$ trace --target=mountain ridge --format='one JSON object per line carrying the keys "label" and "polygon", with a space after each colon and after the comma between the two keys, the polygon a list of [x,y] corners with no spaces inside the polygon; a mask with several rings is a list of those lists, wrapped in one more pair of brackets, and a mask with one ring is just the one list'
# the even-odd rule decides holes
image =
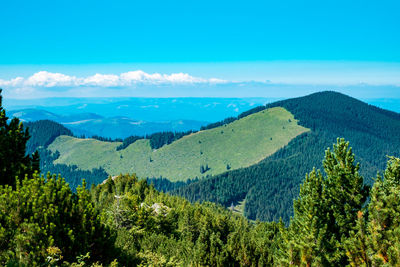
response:
{"label": "mountain ridge", "polygon": [[398,134],[400,130],[400,114],[369,105],[361,101],[339,93],[326,91],[302,97],[280,101],[265,106],[265,108],[281,106],[285,108],[291,112],[303,127],[308,127],[312,130],[295,138],[289,144],[258,164],[249,167],[228,172],[178,188],[171,193],[181,195],[192,201],[213,201],[227,206],[246,199],[244,213],[250,219],[271,220],[277,221],[282,217],[287,223],[292,213],[292,199],[297,197],[299,190],[299,185],[304,177],[313,167],[322,168],[323,151],[340,137],[344,137],[349,141],[356,155],[356,160],[362,164],[361,173],[370,185],[376,172],[384,170],[387,155],[398,156],[400,151],[400,139]]}

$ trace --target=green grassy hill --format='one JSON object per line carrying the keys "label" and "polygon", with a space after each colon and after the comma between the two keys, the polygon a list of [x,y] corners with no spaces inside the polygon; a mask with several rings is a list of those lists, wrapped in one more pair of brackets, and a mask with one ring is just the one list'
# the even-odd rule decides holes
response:
{"label": "green grassy hill", "polygon": [[[52,152],[59,151],[61,156],[54,163],[73,164],[84,170],[89,170],[93,168],[103,167],[111,175],[116,175],[122,173],[135,173],[140,177],[165,177],[173,181],[182,181],[192,178],[223,173],[228,169],[232,170],[250,166],[264,159],[289,143],[291,139],[309,130],[299,125],[291,113],[281,107],[275,107],[251,115],[223,126],[208,130],[198,132],[184,137],[157,150],[152,150],[148,140],[139,140],[129,146],[125,150],[116,151],[116,147],[122,144],[117,142],[103,142],[91,139],[80,139],[68,136],[60,136],[48,147]],[[201,166],[210,169],[201,173]]]}

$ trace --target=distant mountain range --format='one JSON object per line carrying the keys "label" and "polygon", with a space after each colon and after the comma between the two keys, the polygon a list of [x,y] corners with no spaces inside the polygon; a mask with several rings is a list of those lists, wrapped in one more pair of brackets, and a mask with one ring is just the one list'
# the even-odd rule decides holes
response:
{"label": "distant mountain range", "polygon": [[199,130],[201,126],[207,125],[210,122],[190,120],[183,120],[152,122],[135,120],[125,117],[118,117],[106,118],[94,113],[80,113],[68,115],[61,115],[44,110],[38,109],[23,109],[21,110],[15,110],[8,112],[8,117],[18,117],[21,121],[30,122],[42,120],[51,120],[62,124],[73,132],[74,135],[79,136],[84,135],[88,137],[95,136],[100,136],[110,138],[125,138],[134,135],[143,136],[157,132],[171,131],[174,132],[182,132],[190,130]]}
{"label": "distant mountain range", "polygon": [[114,117],[125,117],[140,121],[152,121],[150,122],[189,120],[214,122],[232,116],[236,116],[242,112],[257,106],[272,102],[277,100],[277,98],[46,98],[44,99],[36,99],[24,100],[6,99],[5,106],[9,113],[13,111],[27,109],[43,110],[68,117],[69,115],[93,113],[105,118]]}

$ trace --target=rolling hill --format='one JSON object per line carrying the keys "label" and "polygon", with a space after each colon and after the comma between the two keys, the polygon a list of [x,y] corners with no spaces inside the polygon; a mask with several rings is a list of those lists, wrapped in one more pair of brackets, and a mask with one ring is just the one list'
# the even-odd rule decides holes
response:
{"label": "rolling hill", "polygon": [[9,117],[15,117],[19,118],[22,122],[29,122],[41,120],[51,120],[60,123],[66,123],[76,121],[92,120],[96,119],[103,118],[102,116],[92,113],[81,113],[66,115],[62,115],[45,110],[41,109],[30,108],[28,109],[21,109],[9,111],[8,114]]}
{"label": "rolling hill", "polygon": [[122,143],[116,142],[103,142],[92,139],[81,139],[69,136],[60,136],[48,147],[52,152],[59,151],[60,157],[54,162],[59,164],[75,165],[84,170],[90,170],[94,168],[103,168],[111,175],[117,175],[121,173],[135,173],[140,177],[163,177],[173,181],[184,181],[190,178],[201,177],[220,174],[228,170],[233,170],[254,165],[288,144],[292,139],[308,130],[307,128],[299,126],[291,113],[280,106],[255,113],[225,125],[191,134],[153,151],[147,139],[138,140],[123,150],[115,149]]}

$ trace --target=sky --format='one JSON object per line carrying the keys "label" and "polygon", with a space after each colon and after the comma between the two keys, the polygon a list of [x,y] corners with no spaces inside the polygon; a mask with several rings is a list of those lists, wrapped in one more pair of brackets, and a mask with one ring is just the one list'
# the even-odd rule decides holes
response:
{"label": "sky", "polygon": [[[257,96],[270,97],[271,90],[259,88],[270,88],[272,83],[283,96],[288,94],[288,85],[293,85],[290,94],[299,95],[306,93],[306,85],[315,90],[325,87],[338,88],[360,86],[370,85],[376,97],[397,97],[400,84],[400,0],[310,1],[232,1],[117,1],[87,0],[27,1],[0,1],[2,20],[0,27],[0,84],[4,96],[15,98],[31,98],[55,96],[156,96],[160,94],[167,96],[235,96],[244,95],[243,87],[257,87],[257,90],[248,90],[249,97]],[[379,90],[379,86],[392,89]]]}

